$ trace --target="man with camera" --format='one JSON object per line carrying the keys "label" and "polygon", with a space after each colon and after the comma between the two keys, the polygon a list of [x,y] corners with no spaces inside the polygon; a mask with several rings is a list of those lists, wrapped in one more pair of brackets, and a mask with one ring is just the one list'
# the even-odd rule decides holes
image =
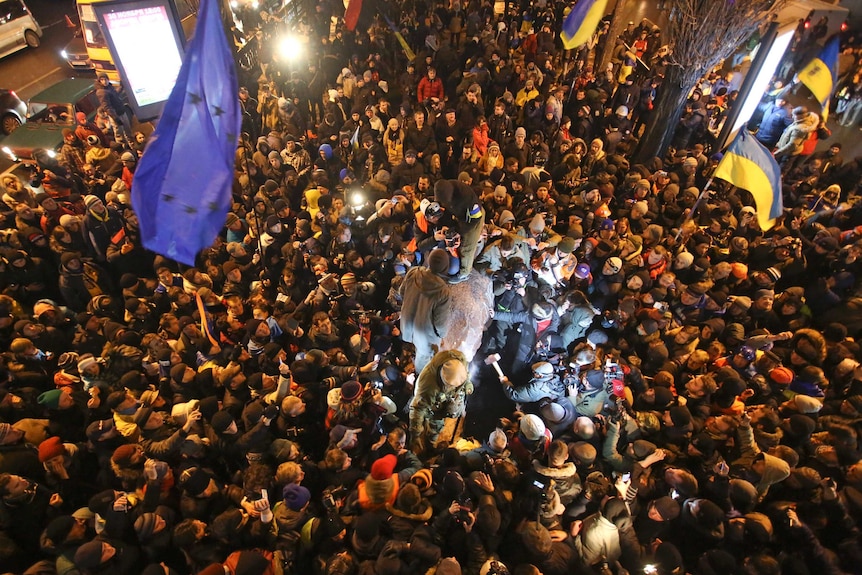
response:
{"label": "man with camera", "polygon": [[450,281],[450,283],[458,283],[467,279],[472,268],[484,223],[485,216],[479,198],[471,187],[457,180],[440,180],[435,185],[435,200],[455,217],[459,224],[460,230],[460,246],[459,250],[460,262],[460,270]]}

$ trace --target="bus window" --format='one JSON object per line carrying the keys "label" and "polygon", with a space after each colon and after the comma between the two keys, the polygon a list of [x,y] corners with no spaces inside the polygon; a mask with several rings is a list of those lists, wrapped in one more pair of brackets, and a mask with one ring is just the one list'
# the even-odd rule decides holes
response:
{"label": "bus window", "polygon": [[88,4],[79,4],[80,15],[80,19],[84,33],[84,39],[87,46],[94,48],[107,48],[106,42],[103,36],[92,6]]}

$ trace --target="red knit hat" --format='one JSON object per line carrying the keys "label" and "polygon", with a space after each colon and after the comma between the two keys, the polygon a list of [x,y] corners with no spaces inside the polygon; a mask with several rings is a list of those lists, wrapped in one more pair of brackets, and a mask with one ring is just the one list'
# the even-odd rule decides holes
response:
{"label": "red knit hat", "polygon": [[780,385],[789,385],[793,380],[795,376],[794,372],[788,368],[783,366],[779,366],[772,369],[769,373],[770,378],[776,383]]}
{"label": "red knit hat", "polygon": [[391,453],[373,462],[371,469],[371,475],[373,479],[381,481],[388,479],[393,475],[397,462],[397,457]]}
{"label": "red knit hat", "polygon": [[40,443],[38,449],[38,456],[40,462],[44,463],[53,458],[58,456],[62,456],[67,453],[66,449],[62,441],[59,437],[55,436],[47,439]]}

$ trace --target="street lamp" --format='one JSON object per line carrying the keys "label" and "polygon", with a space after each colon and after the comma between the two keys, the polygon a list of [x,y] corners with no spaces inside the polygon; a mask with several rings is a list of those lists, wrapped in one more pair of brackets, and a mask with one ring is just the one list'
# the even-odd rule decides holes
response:
{"label": "street lamp", "polygon": [[292,60],[294,61],[302,57],[304,50],[304,46],[300,38],[294,35],[288,35],[281,39],[279,46],[279,54],[287,60]]}

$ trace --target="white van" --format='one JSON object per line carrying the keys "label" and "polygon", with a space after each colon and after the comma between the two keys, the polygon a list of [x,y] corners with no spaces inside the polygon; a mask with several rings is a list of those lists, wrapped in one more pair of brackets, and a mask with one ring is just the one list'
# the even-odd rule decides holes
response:
{"label": "white van", "polygon": [[40,45],[43,32],[41,27],[22,0],[0,0],[0,58],[24,48],[29,47],[34,48]]}

